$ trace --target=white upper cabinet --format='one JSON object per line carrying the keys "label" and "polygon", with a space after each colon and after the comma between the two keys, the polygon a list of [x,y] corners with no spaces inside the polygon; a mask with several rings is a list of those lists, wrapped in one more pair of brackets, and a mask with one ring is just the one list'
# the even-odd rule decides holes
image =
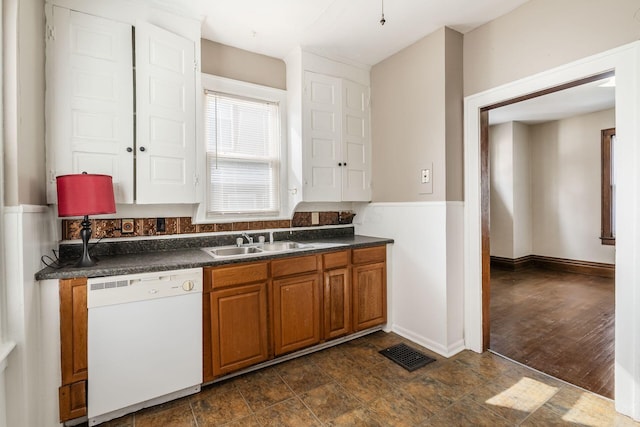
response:
{"label": "white upper cabinet", "polygon": [[347,80],[342,80],[342,188],[342,199],[349,201],[371,201],[371,152],[369,87]]}
{"label": "white upper cabinet", "polygon": [[303,107],[303,155],[304,201],[367,201],[371,199],[370,182],[370,158],[371,144],[369,134],[369,90],[366,86],[344,79],[306,71],[304,77],[305,81]]}
{"label": "white upper cabinet", "polygon": [[[287,84],[290,101],[290,143],[294,148],[290,151],[294,161],[297,154],[301,155],[301,163],[290,172],[290,188],[296,201],[315,202],[371,201],[371,149],[370,126],[370,98],[367,71],[343,64],[305,52],[297,52],[287,58]],[[296,193],[299,186],[302,190],[300,196]],[[295,99],[298,95],[300,99],[296,105]]]}
{"label": "white upper cabinet", "polygon": [[136,179],[137,203],[193,203],[196,197],[195,188],[196,179],[195,170],[196,153],[195,148],[196,133],[195,124],[196,111],[195,90],[195,52],[193,43],[172,33],[146,23],[137,23],[135,35],[136,59],[137,162]]}
{"label": "white upper cabinet", "polygon": [[47,198],[49,203],[56,203],[56,176],[82,172],[105,174],[113,176],[116,203],[194,203],[196,199],[196,75],[194,42],[144,22],[136,22],[135,28],[129,24],[53,6],[47,16],[46,114],[47,124]]}
{"label": "white upper cabinet", "polygon": [[83,172],[112,175],[116,199],[120,203],[133,203],[133,161],[134,133],[132,62],[132,30],[130,25],[124,24],[54,6],[48,27],[46,77],[47,81],[46,92],[47,158],[48,177],[47,190],[48,202],[56,203],[56,176]]}

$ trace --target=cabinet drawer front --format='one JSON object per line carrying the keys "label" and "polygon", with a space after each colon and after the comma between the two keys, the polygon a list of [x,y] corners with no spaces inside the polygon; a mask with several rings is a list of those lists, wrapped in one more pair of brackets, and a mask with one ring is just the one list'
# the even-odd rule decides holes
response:
{"label": "cabinet drawer front", "polygon": [[349,250],[344,251],[336,252],[325,254],[323,256],[323,265],[324,269],[329,269],[333,268],[344,267],[348,265],[349,261]]}
{"label": "cabinet drawer front", "polygon": [[234,285],[243,284],[266,280],[268,276],[268,263],[265,262],[261,263],[243,264],[221,267],[205,268],[205,278],[204,291],[221,288]]}
{"label": "cabinet drawer front", "polygon": [[357,249],[352,250],[352,264],[359,264],[379,262],[384,262],[386,259],[386,246],[379,246]]}
{"label": "cabinet drawer front", "polygon": [[271,265],[273,277],[279,277],[291,275],[317,271],[318,267],[318,257],[314,255],[300,257],[288,258],[272,261]]}

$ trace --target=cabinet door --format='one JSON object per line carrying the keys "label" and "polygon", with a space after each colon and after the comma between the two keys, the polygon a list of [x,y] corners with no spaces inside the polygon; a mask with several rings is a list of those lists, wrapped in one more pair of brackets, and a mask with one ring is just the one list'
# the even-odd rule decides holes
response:
{"label": "cabinet door", "polygon": [[86,278],[76,278],[59,280],[60,306],[61,369],[61,387],[59,387],[59,415],[61,423],[66,421],[86,415],[87,411],[87,350],[88,313],[87,306],[87,283]]}
{"label": "cabinet door", "polygon": [[135,40],[136,54],[136,193],[136,202],[141,204],[158,203],[196,203],[196,193],[195,158],[196,154],[195,47],[194,42],[144,22],[138,22],[136,26]]}
{"label": "cabinet door", "polygon": [[349,277],[349,273],[347,268],[324,271],[324,322],[323,339],[330,339],[345,335],[351,332],[351,289]]}
{"label": "cabinet door", "polygon": [[267,282],[234,287],[210,292],[210,298],[212,346],[213,375],[217,377],[267,360],[268,356],[267,329],[268,324],[267,311]]}
{"label": "cabinet door", "polygon": [[56,203],[57,197],[55,176],[85,172],[112,175],[116,203],[133,203],[133,151],[133,130],[132,27],[128,25],[54,6],[48,16],[48,36],[46,42],[46,92],[47,202]]}
{"label": "cabinet door", "polygon": [[304,197],[305,201],[342,201],[341,193],[342,181],[342,151],[341,147],[342,129],[342,103],[341,80],[337,78],[306,71],[303,106],[303,155]]}
{"label": "cabinet door", "polygon": [[370,177],[371,171],[371,149],[370,124],[369,87],[347,80],[342,80],[342,113],[343,117],[342,140],[342,200],[351,201],[371,201]]}
{"label": "cabinet door", "polygon": [[386,323],[386,262],[384,262],[354,266],[352,271],[353,279],[353,306],[354,330],[358,331]]}
{"label": "cabinet door", "polygon": [[61,355],[62,386],[81,381],[87,380],[87,333],[88,327],[87,292],[87,283],[86,278],[77,278],[75,279],[64,279],[59,281],[60,303],[60,321]]}
{"label": "cabinet door", "polygon": [[273,326],[275,355],[280,355],[319,343],[320,339],[320,282],[318,274],[309,274],[307,275],[273,281]]}

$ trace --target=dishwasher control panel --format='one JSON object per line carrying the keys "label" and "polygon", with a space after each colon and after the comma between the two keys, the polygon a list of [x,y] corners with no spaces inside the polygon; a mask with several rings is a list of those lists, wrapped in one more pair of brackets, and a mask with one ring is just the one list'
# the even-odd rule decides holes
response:
{"label": "dishwasher control panel", "polygon": [[188,269],[105,277],[88,278],[88,287],[87,304],[89,308],[122,303],[126,303],[152,299],[169,297],[202,292],[203,288],[203,277],[201,268]]}

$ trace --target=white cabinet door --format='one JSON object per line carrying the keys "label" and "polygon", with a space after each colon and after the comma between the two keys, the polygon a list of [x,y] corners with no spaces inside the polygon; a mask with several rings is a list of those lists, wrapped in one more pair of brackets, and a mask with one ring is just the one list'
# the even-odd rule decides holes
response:
{"label": "white cabinet door", "polygon": [[370,177],[371,169],[371,145],[369,117],[370,117],[369,88],[363,85],[347,80],[342,80],[342,87],[342,112],[343,116],[342,143],[342,200],[351,201],[371,201]]}
{"label": "white cabinet door", "polygon": [[55,176],[84,172],[112,175],[114,184],[116,203],[133,203],[133,99],[132,64],[132,31],[131,26],[53,6],[51,20],[48,24],[47,55],[46,123],[47,127],[47,201],[55,204],[57,200]]}
{"label": "white cabinet door", "polygon": [[310,72],[305,72],[305,98],[303,104],[303,152],[304,200],[309,201],[342,201],[341,193],[342,179],[342,150],[341,146],[342,132],[342,103],[341,80],[337,78]]}
{"label": "white cabinet door", "polygon": [[370,175],[371,171],[371,155],[369,87],[347,80],[307,71],[305,77],[303,111],[303,152],[304,200],[309,202],[332,201],[371,201]]}
{"label": "white cabinet door", "polygon": [[135,34],[136,60],[136,203],[194,203],[196,199],[196,180],[195,176],[196,140],[195,118],[196,114],[195,85],[195,43],[160,28],[142,22],[136,24]]}

